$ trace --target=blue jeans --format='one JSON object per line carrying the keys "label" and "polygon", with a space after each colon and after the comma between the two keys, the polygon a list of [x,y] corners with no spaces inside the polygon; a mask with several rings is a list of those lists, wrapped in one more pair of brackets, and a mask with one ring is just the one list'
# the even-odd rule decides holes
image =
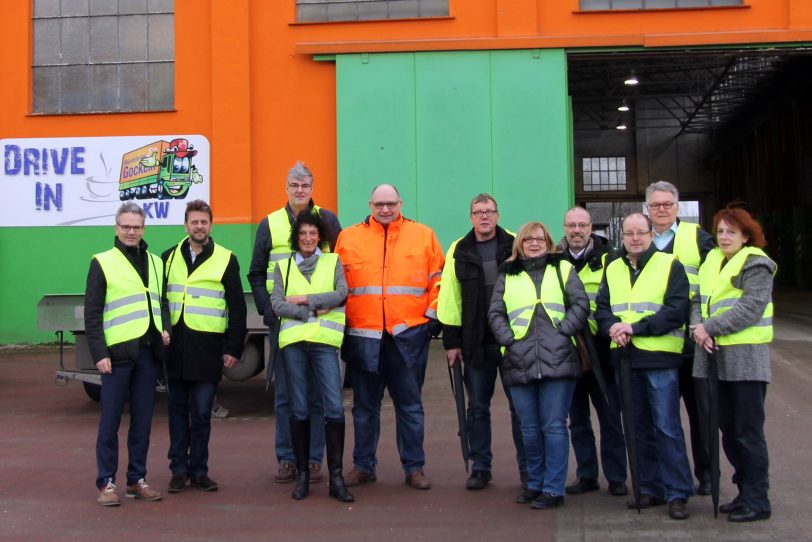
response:
{"label": "blue jeans", "polygon": [[368,473],[374,473],[377,464],[376,451],[380,433],[380,411],[384,388],[388,389],[395,409],[396,419],[396,442],[402,466],[407,476],[425,465],[425,455],[423,447],[424,433],[424,414],[422,400],[422,390],[428,358],[415,360],[412,366],[408,368],[389,333],[384,333],[377,374],[350,366],[354,398],[352,412],[353,416],[355,444],[353,454],[353,461],[356,468]]}
{"label": "blue jeans", "polygon": [[626,450],[620,415],[620,404],[619,391],[612,374],[608,367],[605,371],[607,388],[607,398],[603,395],[592,372],[584,373],[576,385],[569,413],[570,421],[570,436],[576,460],[576,477],[580,479],[598,479],[599,465],[590,413],[590,399],[594,406],[600,427],[600,460],[605,478],[611,482],[622,482],[626,480],[627,472]]}
{"label": "blue jeans", "polygon": [[502,357],[499,346],[495,344],[482,345],[484,366],[476,367],[470,364],[463,364],[464,378],[468,398],[467,421],[470,451],[474,470],[490,471],[492,466],[491,434],[491,418],[490,405],[495,389],[495,383],[498,372],[509,406],[513,441],[516,449],[516,460],[520,471],[526,471],[527,469],[520,423],[515,411],[509,389],[504,383],[502,368]]}
{"label": "blue jeans", "polygon": [[168,457],[170,461],[170,470],[174,476],[188,476],[195,480],[208,473],[208,449],[211,430],[211,411],[218,386],[217,382],[192,381],[171,379],[169,383],[168,412],[168,420],[170,439]]}
{"label": "blue jeans", "polygon": [[292,417],[299,420],[307,420],[311,411],[308,401],[309,393],[308,368],[314,373],[319,387],[324,407],[323,415],[328,421],[343,422],[344,418],[343,403],[341,392],[342,386],[337,348],[323,344],[307,342],[299,342],[286,346],[281,351],[282,361],[285,365]]}
{"label": "blue jeans", "polygon": [[[277,331],[272,329],[271,346],[274,356],[273,370],[274,374],[274,412],[276,420],[275,429],[275,449],[278,463],[295,463],[289,424],[291,404],[288,388],[288,379],[285,365],[281,358],[276,335]],[[308,403],[310,407],[310,463],[322,463],[325,442],[323,409],[321,395],[312,368],[308,368]]]}
{"label": "blue jeans", "polygon": [[521,423],[524,446],[527,459],[528,489],[558,495],[564,495],[568,465],[569,441],[567,426],[567,415],[577,380],[572,378],[538,380],[526,385],[511,386],[511,394],[516,411]]}
{"label": "blue jeans", "polygon": [[641,493],[669,501],[676,499],[686,499],[693,494],[692,477],[688,459],[680,415],[678,369],[636,369],[631,371],[632,397],[634,403],[635,425],[640,471]]}
{"label": "blue jeans", "polygon": [[146,468],[153,412],[156,374],[156,368],[152,353],[148,346],[140,346],[138,357],[135,361],[114,364],[110,374],[102,374],[102,382],[100,404],[100,419],[96,447],[96,456],[98,475],[96,482],[97,488],[101,489],[110,481],[115,483],[118,464],[118,432],[124,407],[129,398],[130,406],[130,422],[127,440],[128,452],[127,485],[131,485],[146,477]]}

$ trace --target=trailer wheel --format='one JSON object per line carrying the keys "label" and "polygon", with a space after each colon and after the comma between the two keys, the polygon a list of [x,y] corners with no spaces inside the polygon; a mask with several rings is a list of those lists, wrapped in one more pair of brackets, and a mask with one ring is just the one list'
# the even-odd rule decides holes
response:
{"label": "trailer wheel", "polygon": [[86,382],[82,382],[83,386],[88,397],[92,400],[98,402],[100,401],[101,391],[101,386],[94,384]]}

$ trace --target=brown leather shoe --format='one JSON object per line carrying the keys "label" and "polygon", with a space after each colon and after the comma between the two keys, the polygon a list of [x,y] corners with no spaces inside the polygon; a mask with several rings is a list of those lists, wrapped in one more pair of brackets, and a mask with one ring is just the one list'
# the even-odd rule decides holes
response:
{"label": "brown leather shoe", "polygon": [[323,481],[322,465],[319,463],[309,463],[310,479],[310,483],[317,483]]}
{"label": "brown leather shoe", "polygon": [[135,484],[127,486],[126,497],[139,500],[154,501],[162,499],[162,493],[151,488],[147,482],[142,478]]}
{"label": "brown leather shoe", "polygon": [[344,480],[345,486],[350,487],[357,486],[376,481],[376,475],[373,473],[369,473],[356,468],[353,468],[348,474],[344,476]]}
{"label": "brown leather shoe", "polygon": [[293,481],[295,477],[295,467],[292,463],[288,462],[283,462],[278,465],[277,473],[274,476],[274,483],[289,483]]}
{"label": "brown leather shoe", "polygon": [[116,490],[116,485],[109,480],[105,487],[100,490],[97,499],[98,503],[103,506],[120,506],[120,500]]}
{"label": "brown leather shoe", "polygon": [[410,473],[406,478],[405,482],[411,487],[415,489],[423,490],[427,490],[431,488],[431,484],[428,478],[424,474],[422,469]]}

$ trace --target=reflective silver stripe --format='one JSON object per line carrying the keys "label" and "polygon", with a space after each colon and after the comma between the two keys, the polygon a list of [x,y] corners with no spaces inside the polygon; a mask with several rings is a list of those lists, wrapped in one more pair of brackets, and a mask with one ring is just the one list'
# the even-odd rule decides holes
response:
{"label": "reflective silver stripe", "polygon": [[103,323],[103,329],[106,330],[114,326],[126,323],[130,321],[142,318],[147,318],[150,314],[146,311],[136,311],[131,313],[116,317],[110,320]]}
{"label": "reflective silver stripe", "polygon": [[513,319],[512,325],[516,327],[524,327],[529,325],[529,320],[527,319],[522,318],[518,318],[514,320]]}
{"label": "reflective silver stripe", "polygon": [[672,336],[680,338],[684,338],[686,332],[682,329],[674,329],[665,334],[667,336]]}
{"label": "reflective silver stripe", "polygon": [[322,327],[336,331],[340,333],[344,333],[345,326],[337,322],[322,319],[319,322],[320,327]]}
{"label": "reflective silver stripe", "polygon": [[699,291],[700,287],[698,283],[690,283],[689,286],[689,291],[694,295],[696,295]]}
{"label": "reflective silver stripe", "polygon": [[686,273],[687,274],[694,275],[698,275],[698,268],[693,266],[685,265],[684,264],[684,269]]}
{"label": "reflective silver stripe", "polygon": [[223,299],[225,295],[224,291],[217,290],[204,288],[195,287],[191,287],[187,289],[187,294],[196,297],[209,297],[217,299]]}
{"label": "reflective silver stripe", "polygon": [[428,318],[434,319],[438,319],[437,314],[435,310],[428,308],[425,312],[424,316]]}
{"label": "reflective silver stripe", "polygon": [[167,293],[179,293],[183,292],[185,288],[183,284],[176,284],[172,283],[174,284],[168,284],[167,287]]}
{"label": "reflective silver stripe", "polygon": [[136,294],[114,300],[104,306],[103,312],[108,312],[121,307],[131,304],[139,302],[144,301],[144,294]]}
{"label": "reflective silver stripe", "polygon": [[418,297],[423,295],[426,293],[426,289],[421,287],[399,286],[387,286],[387,294],[400,295],[409,295]]}
{"label": "reflective silver stripe", "polygon": [[434,279],[436,277],[441,277],[442,275],[442,271],[440,271],[430,274],[429,273],[428,280],[430,281]]}
{"label": "reflective silver stripe", "polygon": [[662,304],[651,302],[640,302],[636,303],[631,303],[629,308],[633,311],[638,312],[650,311],[655,312],[662,308]]}
{"label": "reflective silver stripe", "polygon": [[182,303],[169,303],[169,307],[170,311],[179,311],[182,309],[183,305]]}
{"label": "reflective silver stripe", "polygon": [[771,326],[773,323],[773,318],[771,317],[765,317],[755,324],[753,325],[756,327],[762,327]]}
{"label": "reflective silver stripe", "polygon": [[273,282],[275,278],[275,272],[270,272],[266,274],[266,281],[270,281]]}
{"label": "reflective silver stripe", "polygon": [[565,305],[556,303],[544,303],[544,304],[548,309],[563,313],[567,310],[566,309]]}
{"label": "reflective silver stripe", "polygon": [[588,297],[591,302],[595,302],[597,297],[597,292],[587,292]]}
{"label": "reflective silver stripe", "polygon": [[288,259],[292,253],[293,252],[288,252],[284,253],[273,253],[269,254],[269,261],[273,261],[277,262],[283,260]]}
{"label": "reflective silver stripe", "polygon": [[610,306],[613,313],[623,312],[627,310],[629,308],[627,304],[614,304]]}
{"label": "reflective silver stripe", "polygon": [[724,307],[732,307],[737,303],[739,298],[730,298],[728,299],[723,299],[711,304],[710,307],[710,312],[713,313],[718,309]]}
{"label": "reflective silver stripe", "polygon": [[367,286],[365,287],[350,288],[348,293],[355,295],[381,295],[383,291],[381,286]]}
{"label": "reflective silver stripe", "polygon": [[351,328],[347,329],[347,335],[349,335],[367,338],[376,339],[381,339],[383,335],[383,332],[374,330],[359,328]]}
{"label": "reflective silver stripe", "polygon": [[149,293],[152,300],[156,302],[160,302],[160,296],[157,294],[150,291]]}
{"label": "reflective silver stripe", "polygon": [[705,295],[701,295],[700,297],[700,301],[703,305],[707,303],[709,299],[709,296]]}
{"label": "reflective silver stripe", "polygon": [[408,326],[405,324],[399,324],[393,327],[393,336],[397,335],[407,330]]}
{"label": "reflective silver stripe", "polygon": [[206,316],[210,316],[220,318],[225,318],[227,312],[224,310],[209,308],[190,306],[186,306],[185,309],[186,314],[194,314]]}
{"label": "reflective silver stripe", "polygon": [[521,307],[510,312],[507,316],[508,320],[512,320],[520,315],[527,310],[529,310],[533,309],[534,305],[526,305],[528,306]]}

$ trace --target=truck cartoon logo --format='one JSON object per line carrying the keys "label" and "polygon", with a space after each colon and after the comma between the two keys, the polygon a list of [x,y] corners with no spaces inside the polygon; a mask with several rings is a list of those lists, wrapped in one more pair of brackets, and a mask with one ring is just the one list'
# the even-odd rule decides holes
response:
{"label": "truck cartoon logo", "polygon": [[134,199],[185,199],[191,185],[204,182],[192,160],[198,151],[186,139],[178,138],[169,142],[157,141],[126,153],[122,157],[122,163],[119,181],[119,199],[123,201]]}

